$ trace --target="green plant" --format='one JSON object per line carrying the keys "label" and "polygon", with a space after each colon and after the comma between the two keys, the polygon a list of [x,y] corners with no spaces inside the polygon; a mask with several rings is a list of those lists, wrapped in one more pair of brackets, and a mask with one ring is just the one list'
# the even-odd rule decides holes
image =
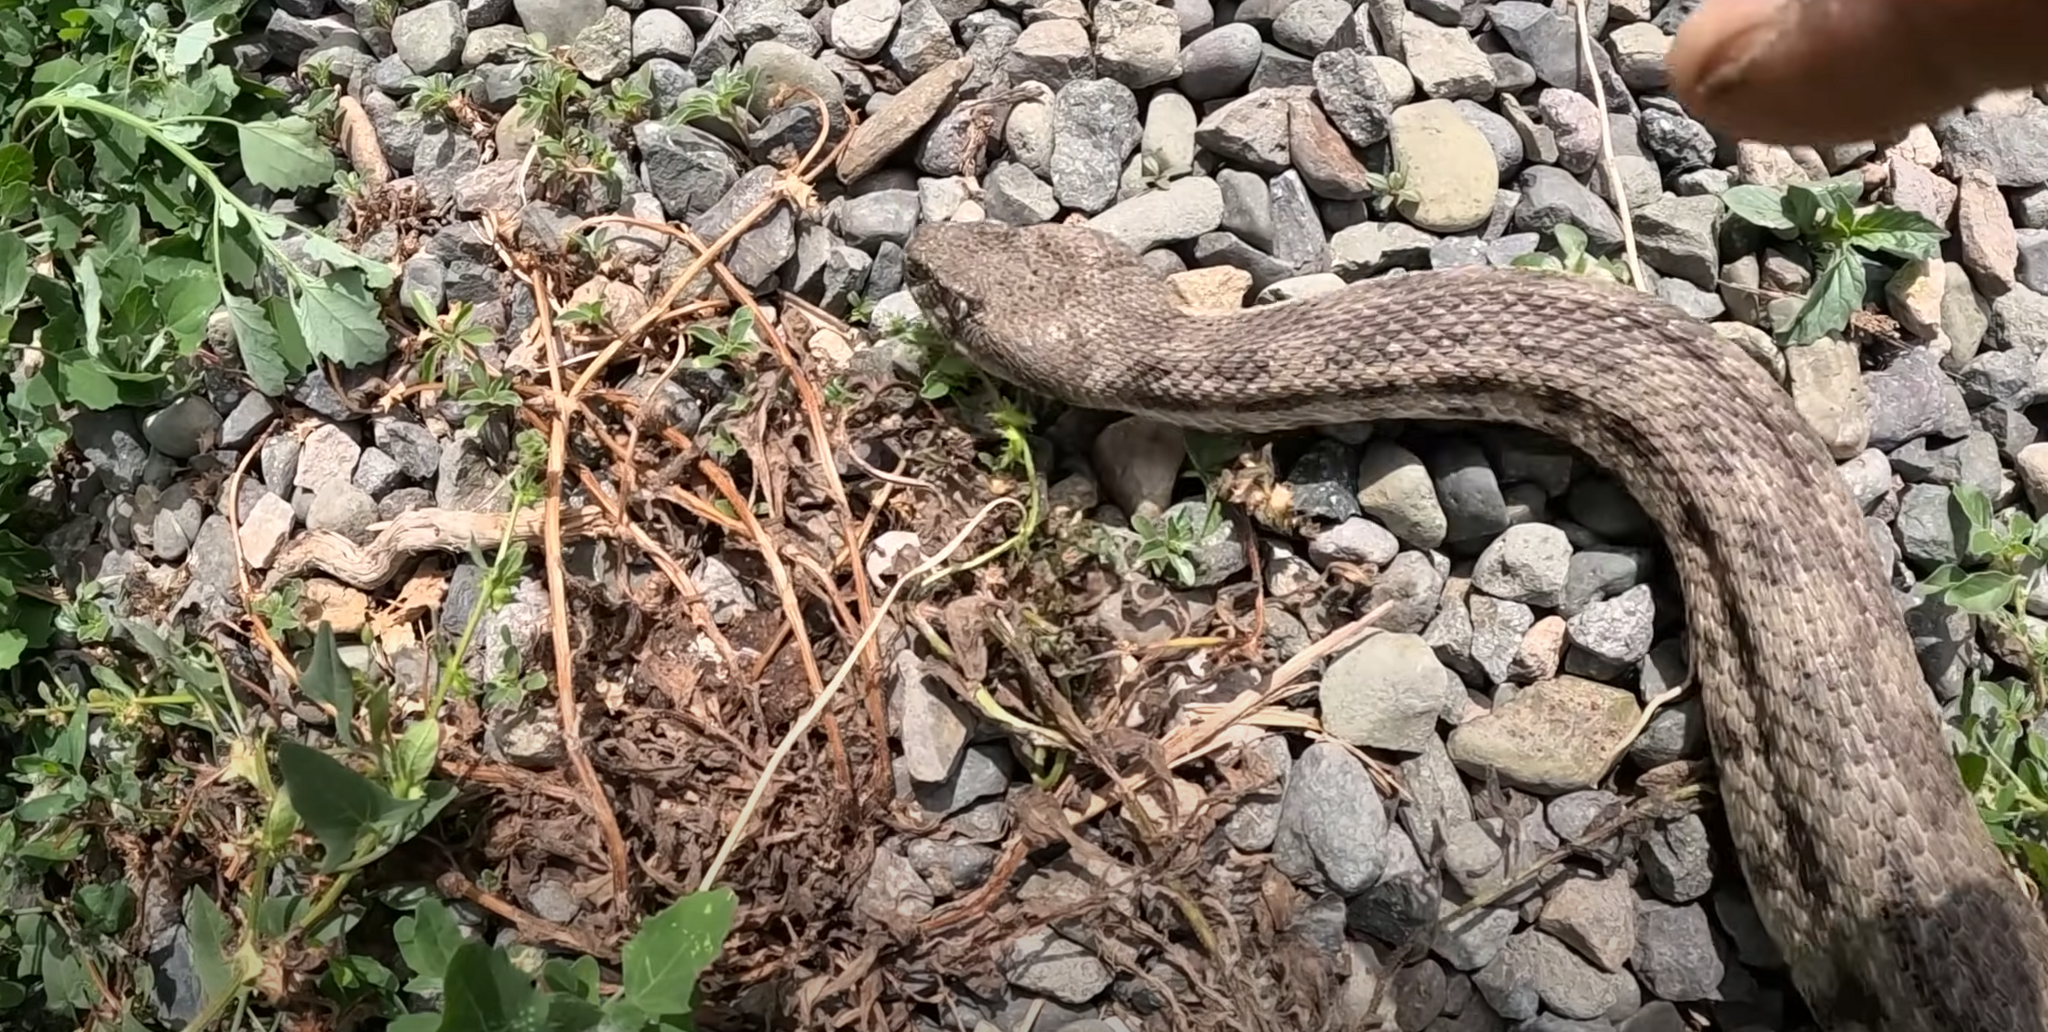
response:
{"label": "green plant", "polygon": [[1192,558],[1197,547],[1215,528],[1221,517],[1220,507],[1212,500],[1206,509],[1202,523],[1196,524],[1191,507],[1177,507],[1161,515],[1131,514],[1132,529],[1137,535],[1137,549],[1133,560],[1154,576],[1170,578],[1183,587],[1192,586],[1198,575]]}
{"label": "green plant", "polygon": [[447,118],[455,112],[457,99],[465,96],[476,80],[473,73],[465,72],[453,75],[442,71],[426,76],[414,75],[405,80],[405,85],[413,90],[410,102],[412,109],[423,118]]}
{"label": "green plant", "polygon": [[[352,366],[383,357],[389,344],[372,292],[390,282],[391,270],[230,191],[228,182],[244,177],[257,188],[285,192],[329,187],[336,163],[317,126],[333,96],[320,69],[308,69],[313,91],[297,115],[279,92],[238,76],[216,60],[218,45],[240,31],[243,0],[186,0],[182,4],[100,0],[90,5],[0,5],[0,228],[0,334],[6,341],[0,399],[9,432],[0,436],[0,490],[16,496],[46,469],[68,436],[66,426],[75,410],[151,405],[189,385],[205,355],[209,322],[223,310],[244,370],[258,388],[277,395],[321,358]],[[46,577],[50,557],[23,539],[18,516],[2,515],[0,521],[0,669],[14,668],[25,651],[47,645],[56,605],[21,589]]]}
{"label": "green plant", "polygon": [[1936,255],[1946,232],[1925,217],[1890,204],[1858,205],[1863,189],[1860,173],[1849,173],[1822,182],[1774,187],[1747,185],[1734,186],[1721,196],[1725,207],[1738,217],[1783,239],[1802,239],[1814,254],[1815,280],[1795,318],[1778,330],[1784,344],[1803,345],[1844,329],[1863,302],[1867,286],[1866,260],[1886,255],[1903,260],[1927,259]]}
{"label": "green plant", "polygon": [[712,72],[705,84],[685,90],[667,119],[671,124],[685,125],[702,120],[720,121],[743,136],[758,126],[747,108],[757,86],[757,69],[728,66]]}
{"label": "green plant", "polygon": [[616,181],[619,173],[618,156],[609,138],[616,125],[591,126],[592,121],[603,123],[603,112],[627,110],[632,94],[613,91],[604,101],[568,60],[547,48],[539,35],[529,35],[520,47],[518,63],[523,77],[516,105],[523,123],[534,131],[533,147],[542,191],[552,197],[586,181]]}
{"label": "green plant", "polygon": [[581,327],[601,330],[609,324],[609,315],[602,300],[593,300],[565,308],[556,318],[556,325],[566,327]]}
{"label": "green plant", "polygon": [[414,974],[405,987],[408,992],[438,995],[444,1003],[440,1011],[406,1014],[390,1022],[391,1032],[434,1032],[441,1029],[533,1029],[680,1032],[696,1028],[692,1015],[699,999],[697,980],[719,955],[738,904],[730,889],[710,889],[687,894],[645,921],[622,948],[620,989],[609,996],[601,989],[599,967],[590,957],[544,959],[536,971],[516,963],[508,951],[465,937],[444,905],[430,899],[399,921],[396,930],[403,957]]}
{"label": "green plant", "polygon": [[876,301],[857,291],[849,293],[846,298],[848,309],[846,320],[849,325],[865,325],[870,319]]}
{"label": "green plant", "polygon": [[1538,252],[1521,255],[1512,260],[1511,266],[1600,278],[1626,284],[1631,280],[1626,265],[1609,258],[1591,256],[1586,250],[1588,239],[1582,228],[1570,223],[1560,223],[1551,230],[1557,245],[1557,254]]}
{"label": "green plant", "polygon": [[1420,197],[1409,181],[1409,172],[1405,166],[1397,164],[1385,173],[1366,172],[1365,176],[1367,185],[1373,196],[1370,203],[1375,212],[1384,215],[1389,208],[1400,203],[1413,203]]}
{"label": "green plant", "polygon": [[2037,721],[2048,709],[2048,624],[2027,618],[2027,599],[2039,591],[2044,569],[2048,569],[2048,521],[2038,522],[2021,510],[1994,515],[1990,500],[1974,486],[1958,485],[1951,493],[1969,528],[1961,562],[1941,565],[1920,582],[1917,592],[1938,598],[1963,613],[1987,622],[2025,672],[2023,678],[1970,679],[1961,698],[1961,720],[1952,744],[1965,785],[1975,795],[1981,815],[1995,840],[2044,886],[2048,888],[2048,739],[2037,728]]}
{"label": "green plant", "polygon": [[696,369],[709,369],[721,366],[731,359],[749,356],[757,351],[760,342],[755,331],[752,309],[741,307],[732,312],[723,330],[704,324],[693,325],[687,330],[688,337],[707,348],[706,352],[692,357],[691,364]]}

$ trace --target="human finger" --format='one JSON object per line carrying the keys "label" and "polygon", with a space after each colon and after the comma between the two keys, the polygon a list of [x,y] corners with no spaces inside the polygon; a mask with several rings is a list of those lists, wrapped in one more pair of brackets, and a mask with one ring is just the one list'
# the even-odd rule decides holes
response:
{"label": "human finger", "polygon": [[1680,26],[1667,60],[1675,91],[1691,113],[1730,135],[1767,142],[1821,144],[1855,141],[1902,130],[1993,89],[2022,86],[2048,79],[2048,3],[2041,0],[1708,0]]}

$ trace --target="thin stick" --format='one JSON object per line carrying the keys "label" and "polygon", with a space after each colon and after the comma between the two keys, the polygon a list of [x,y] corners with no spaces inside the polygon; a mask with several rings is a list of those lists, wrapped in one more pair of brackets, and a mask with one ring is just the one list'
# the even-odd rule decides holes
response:
{"label": "thin stick", "polygon": [[[801,736],[815,723],[859,662],[860,655],[882,627],[883,620],[873,618],[868,624],[834,677],[785,734],[758,777],[754,787],[700,883],[700,892],[715,884],[771,784],[773,776]],[[916,583],[923,574],[944,564],[998,507],[1006,504],[1022,509],[1022,504],[1011,498],[997,498],[987,504],[937,553],[897,580],[878,607],[879,612],[889,612],[906,585]]]}
{"label": "thin stick", "polygon": [[1647,291],[1638,257],[1629,204],[1616,167],[1611,131],[1603,84],[1595,62],[1595,56],[1585,8],[1585,0],[1573,0],[1577,28],[1584,70],[1590,81],[1598,113],[1602,164],[1610,194],[1617,210],[1631,282],[1638,290]]}

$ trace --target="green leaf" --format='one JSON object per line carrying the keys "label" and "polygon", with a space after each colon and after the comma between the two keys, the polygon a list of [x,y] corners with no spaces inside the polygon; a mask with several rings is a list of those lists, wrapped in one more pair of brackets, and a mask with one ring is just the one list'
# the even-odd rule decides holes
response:
{"label": "green leaf", "polygon": [[280,352],[278,335],[259,306],[241,296],[229,295],[224,300],[243,364],[257,391],[265,396],[276,397],[282,395],[296,371],[288,366]]}
{"label": "green leaf", "polygon": [[56,383],[63,397],[99,411],[105,411],[125,405],[146,405],[155,400],[160,377],[153,373],[131,374],[107,368],[91,358],[66,356],[58,362]]}
{"label": "green leaf", "polygon": [[393,1019],[387,1026],[387,1032],[437,1032],[442,1028],[444,1020],[440,1013],[428,1013],[412,1014],[408,1013]]}
{"label": "green leaf", "polygon": [[1967,551],[1972,557],[1985,557],[1997,552],[2001,545],[2000,538],[1990,529],[1983,527],[1976,527],[1971,530],[1968,538]]}
{"label": "green leaf", "polygon": [[1968,483],[1959,483],[1952,488],[1952,497],[1973,529],[1990,527],[1992,522],[1992,511],[1990,499],[1980,488]]}
{"label": "green leaf", "polygon": [[183,70],[196,64],[206,57],[210,47],[219,37],[210,20],[189,23],[176,35],[172,53],[171,63],[174,70]]}
{"label": "green leaf", "polygon": [[332,872],[354,858],[359,841],[396,805],[388,793],[358,773],[322,752],[290,740],[278,741],[278,759],[285,786],[306,827],[315,835],[325,850],[321,871]]}
{"label": "green leaf", "polygon": [[1730,188],[1721,195],[1723,203],[1731,213],[1761,228],[1781,230],[1792,230],[1796,228],[1786,214],[1785,196],[1781,191],[1758,185],[1738,185]]}
{"label": "green leaf", "polygon": [[1979,789],[1988,770],[1989,762],[1985,756],[1975,753],[1962,753],[1956,757],[1963,781],[1968,791],[1975,793]]}
{"label": "green leaf", "polygon": [[102,312],[101,287],[91,254],[79,256],[73,273],[77,282],[79,312],[84,321],[84,346],[88,353],[97,355]]}
{"label": "green leaf", "polygon": [[202,339],[213,311],[220,305],[222,299],[218,278],[202,267],[179,275],[163,285],[157,296],[157,309],[166,327],[178,341],[189,346]]}
{"label": "green leaf", "polygon": [[1850,242],[1860,248],[1880,252],[1904,259],[1929,259],[1938,254],[1941,241],[1948,235],[1941,227],[1918,213],[1885,204],[1856,215],[1850,234]]}
{"label": "green leaf", "polygon": [[2021,581],[2013,575],[1995,571],[1982,571],[1969,575],[1948,590],[1946,596],[1949,602],[1959,610],[1976,615],[1989,615],[2003,611],[2011,605],[2014,591]]}
{"label": "green leaf", "polygon": [[[1585,253],[1588,242],[1587,234],[1575,224],[1565,222],[1553,227],[1552,232],[1558,247],[1565,257],[1569,259]],[[743,308],[741,312],[750,312]]]}
{"label": "green leaf", "polygon": [[353,726],[355,687],[352,672],[341,659],[330,622],[323,620],[320,624],[301,679],[301,689],[312,699],[334,714],[337,740],[344,745],[355,745]]}
{"label": "green leaf", "polygon": [[1802,232],[1818,230],[1827,224],[1834,214],[1831,208],[1831,196],[1810,184],[1797,183],[1786,186],[1784,209],[1794,228]]}
{"label": "green leaf", "polygon": [[314,366],[314,360],[307,346],[294,306],[288,299],[281,297],[271,297],[265,301],[263,306],[272,326],[276,331],[279,354],[290,369],[297,373],[302,373]]}
{"label": "green leaf", "polygon": [[395,768],[394,781],[409,794],[423,785],[432,772],[438,750],[440,728],[438,722],[430,718],[423,718],[410,724],[400,737],[393,758]]}
{"label": "green leaf", "polygon": [[440,991],[450,963],[458,949],[468,941],[456,924],[450,910],[440,900],[428,899],[422,901],[412,914],[399,918],[394,924],[394,935],[402,956],[415,975],[406,985],[406,991],[429,995]]}
{"label": "green leaf", "polygon": [[27,289],[31,273],[29,249],[25,240],[12,230],[0,231],[0,312],[12,312],[20,302]]}
{"label": "green leaf", "polygon": [[444,981],[443,1028],[455,1032],[534,1032],[542,1028],[547,1004],[530,977],[516,968],[505,952],[479,942],[468,942],[459,948],[449,962]]}
{"label": "green leaf", "polygon": [[312,355],[352,369],[381,359],[388,353],[389,335],[381,321],[378,308],[360,288],[349,273],[341,272],[328,279],[305,281],[294,307],[299,326],[306,336],[306,344]]}
{"label": "green leaf", "polygon": [[333,181],[336,165],[332,152],[318,137],[311,122],[301,116],[289,116],[270,122],[244,123],[237,126],[240,156],[250,181],[271,189],[285,191],[325,186]]}
{"label": "green leaf", "polygon": [[1815,283],[1787,331],[1787,342],[1796,345],[1808,344],[1847,326],[1850,315],[1861,306],[1865,290],[1865,270],[1861,259],[1849,248],[1840,248],[1830,254]]}
{"label": "green leaf", "polygon": [[192,966],[204,999],[209,1002],[223,999],[236,988],[238,982],[228,945],[230,930],[226,916],[212,899],[196,886],[188,891],[185,910],[185,919],[190,938]]}
{"label": "green leaf", "polygon": [[[217,225],[215,235],[209,242],[209,256],[232,282],[245,289],[255,289],[263,263],[264,250],[257,227],[246,221],[229,225],[224,217]],[[223,207],[224,212],[233,209]]]}
{"label": "green leaf", "polygon": [[697,977],[718,957],[738,904],[734,893],[722,888],[693,893],[680,899],[644,923],[622,950],[624,997],[653,1015],[678,1015],[691,1013]]}
{"label": "green leaf", "polygon": [[29,209],[35,168],[33,160],[27,148],[18,142],[0,145],[0,218],[11,222]]}

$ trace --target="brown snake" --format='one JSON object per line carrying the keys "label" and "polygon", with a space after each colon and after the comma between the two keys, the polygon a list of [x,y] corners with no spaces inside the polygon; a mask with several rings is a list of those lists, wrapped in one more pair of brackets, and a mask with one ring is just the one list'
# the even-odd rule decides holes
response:
{"label": "brown snake", "polygon": [[1185,312],[1132,252],[1086,226],[977,223],[921,226],[907,248],[906,274],[914,300],[970,361],[1015,384],[1065,402],[1217,431],[1262,433],[1352,420],[1431,418],[1522,424],[1571,442],[1617,477],[1664,533],[1687,604],[1691,654],[1729,826],[1759,913],[1822,1028],[1879,1032],[2037,1032],[2048,1028],[2048,923],[2002,861],[1951,758],[1898,604],[1871,550],[1860,514],[1823,443],[1757,362],[1692,317],[1639,291],[1578,277],[1496,269],[1449,270],[1367,281],[1307,299],[1219,314]]}

